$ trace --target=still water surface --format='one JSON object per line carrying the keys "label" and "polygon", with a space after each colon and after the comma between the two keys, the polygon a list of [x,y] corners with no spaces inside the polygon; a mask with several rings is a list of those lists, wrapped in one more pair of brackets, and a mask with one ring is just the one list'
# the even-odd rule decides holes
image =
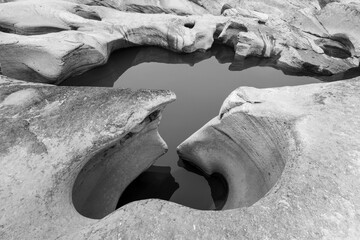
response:
{"label": "still water surface", "polygon": [[[268,67],[253,66],[258,64],[266,66],[266,62],[254,59],[243,61],[234,61],[233,57],[234,53],[230,48],[217,46],[205,53],[185,54],[177,54],[161,49],[153,47],[143,47],[120,50],[113,54],[106,65],[92,70],[80,76],[66,80],[60,85],[85,86],[101,86],[138,89],[142,88],[153,89],[169,89],[176,93],[177,100],[166,107],[159,129],[160,134],[168,145],[169,151],[157,161],[154,165],[129,187],[120,200],[119,206],[134,200],[149,198],[160,198],[198,209],[216,209],[220,207],[214,205],[214,200],[219,200],[217,194],[224,191],[220,179],[204,177],[178,166],[178,156],[176,152],[176,147],[213,117],[217,115],[224,99],[235,89],[241,86],[250,86],[260,88],[300,85],[321,82],[315,78],[284,75],[281,71]],[[224,198],[222,193],[219,198]]]}

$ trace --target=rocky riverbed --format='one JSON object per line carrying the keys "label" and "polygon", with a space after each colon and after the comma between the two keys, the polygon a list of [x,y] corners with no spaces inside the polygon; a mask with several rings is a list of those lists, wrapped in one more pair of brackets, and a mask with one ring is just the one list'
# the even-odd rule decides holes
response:
{"label": "rocky riverbed", "polygon": [[[184,0],[171,1],[149,0],[0,0],[0,155],[0,239],[293,239],[360,239],[360,93],[359,63],[360,51],[360,2],[348,0],[220,0],[216,1]],[[178,147],[179,155],[209,174],[219,173],[226,179],[229,189],[224,211],[200,211],[173,203],[154,199],[134,202],[115,210],[120,195],[129,184],[168,149],[157,130],[163,109],[177,97],[171,91],[55,86],[65,80],[106,63],[111,53],[120,48],[149,45],[156,46],[184,54],[209,50],[214,43],[230,46],[234,51],[234,59],[240,62],[249,56],[265,59],[269,65],[288,74],[303,74],[331,79],[341,79],[350,72],[354,78],[349,80],[292,87],[260,89],[245,87],[235,89],[225,100],[218,115],[186,140]]]}

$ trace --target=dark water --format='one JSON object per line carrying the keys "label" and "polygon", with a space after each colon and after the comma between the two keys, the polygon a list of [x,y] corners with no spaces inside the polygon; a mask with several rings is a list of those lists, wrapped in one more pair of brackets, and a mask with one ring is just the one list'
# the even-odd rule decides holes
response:
{"label": "dark water", "polygon": [[149,198],[158,198],[168,200],[197,209],[220,209],[226,197],[226,186],[220,176],[201,176],[190,167],[188,171],[178,165],[184,166],[182,162],[178,163],[178,156],[175,149],[178,145],[212,118],[217,115],[224,99],[236,88],[242,86],[250,86],[262,88],[298,85],[321,82],[315,78],[284,75],[281,71],[268,67],[260,67],[256,65],[272,65],[271,61],[267,61],[256,59],[250,59],[243,61],[234,61],[232,48],[217,46],[205,53],[185,54],[176,54],[162,49],[151,47],[142,47],[122,50],[113,53],[107,65],[92,70],[80,76],[64,81],[61,85],[84,86],[104,86],[120,88],[128,88],[169,89],[175,92],[177,96],[177,100],[165,109],[159,130],[161,135],[168,145],[169,151],[156,162],[154,166],[144,173],[132,184],[128,188],[119,201],[119,206],[135,200]]}

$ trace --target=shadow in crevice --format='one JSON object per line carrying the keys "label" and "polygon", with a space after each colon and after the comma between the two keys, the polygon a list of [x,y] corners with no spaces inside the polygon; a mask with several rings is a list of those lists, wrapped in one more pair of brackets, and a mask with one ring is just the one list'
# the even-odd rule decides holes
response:
{"label": "shadow in crevice", "polygon": [[215,206],[211,206],[209,210],[222,210],[227,200],[228,194],[228,185],[225,179],[221,174],[217,173],[216,173],[209,175],[204,172],[200,168],[188,161],[181,159],[179,159],[178,164],[178,166],[183,168],[186,170],[202,176],[206,179],[210,187],[211,192],[211,196]]}
{"label": "shadow in crevice", "polygon": [[[117,205],[117,209],[129,203],[136,201],[148,199],[159,199],[169,201],[174,193],[179,187],[179,185],[171,174],[171,167],[157,166],[153,165],[141,174],[128,186],[122,194]],[[201,176],[205,178],[211,190],[211,195],[214,205],[209,207],[209,209],[199,209],[202,210],[222,210],[222,209],[226,202],[228,194],[228,187],[225,179],[221,175],[217,173],[210,175],[208,175],[194,165],[187,161],[179,159],[178,166],[183,168],[186,170]],[[191,200],[196,202],[196,199]]]}
{"label": "shadow in crevice", "polygon": [[170,167],[158,166],[153,165],[137,177],[125,190],[122,194],[119,200],[116,208],[119,208],[131,202],[147,199],[156,199],[169,200],[175,191],[179,188],[179,184],[176,182],[174,177],[170,173],[171,169]]}
{"label": "shadow in crevice", "polygon": [[318,79],[325,82],[330,82],[344,80],[351,79],[360,76],[360,66],[356,68],[352,68],[342,73],[337,74],[330,76],[318,76],[317,79]]}

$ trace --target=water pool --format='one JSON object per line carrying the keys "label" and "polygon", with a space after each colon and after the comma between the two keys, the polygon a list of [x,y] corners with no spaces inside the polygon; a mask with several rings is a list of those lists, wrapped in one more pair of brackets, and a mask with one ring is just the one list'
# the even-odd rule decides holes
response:
{"label": "water pool", "polygon": [[187,166],[190,171],[183,168],[183,163],[179,159],[175,149],[178,145],[212,118],[218,114],[221,105],[225,98],[235,89],[241,86],[250,86],[260,88],[300,85],[320,82],[320,80],[310,77],[286,75],[281,71],[266,66],[271,65],[271,61],[256,59],[250,59],[239,61],[234,60],[234,52],[229,47],[217,46],[204,53],[178,54],[162,49],[154,47],[140,47],[121,50],[113,53],[107,64],[87,72],[82,75],[65,80],[61,85],[72,86],[97,86],[138,89],[142,88],[153,89],[170,89],[177,95],[177,100],[165,109],[159,129],[160,134],[168,145],[169,151],[163,156],[149,169],[130,185],[120,199],[119,206],[135,200],[150,198],[158,198],[174,202],[197,209],[209,210],[220,209],[226,197],[226,188],[221,177],[215,176],[210,177],[202,175],[193,168]]}

